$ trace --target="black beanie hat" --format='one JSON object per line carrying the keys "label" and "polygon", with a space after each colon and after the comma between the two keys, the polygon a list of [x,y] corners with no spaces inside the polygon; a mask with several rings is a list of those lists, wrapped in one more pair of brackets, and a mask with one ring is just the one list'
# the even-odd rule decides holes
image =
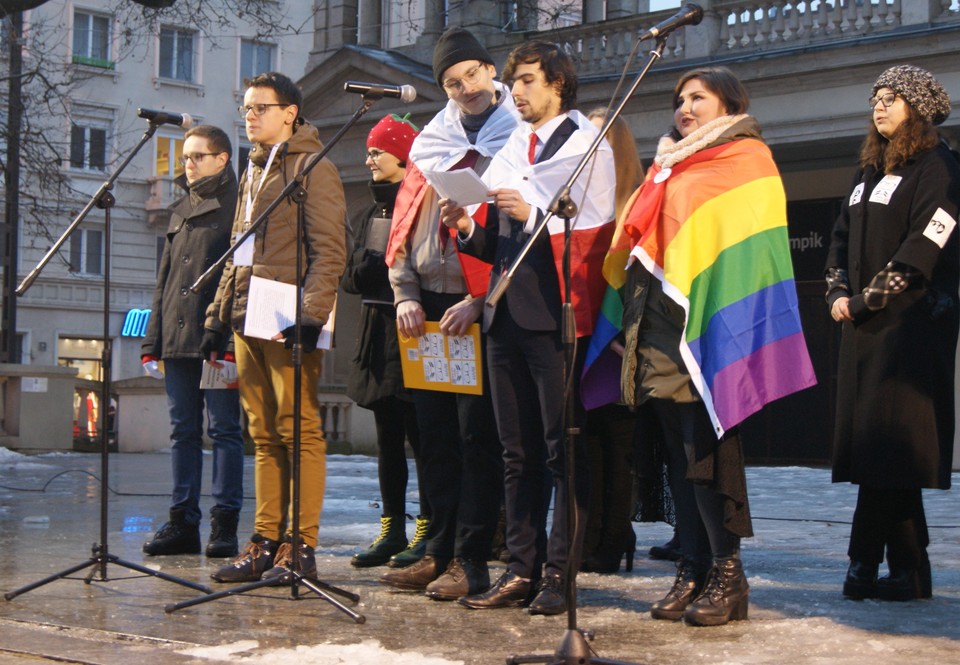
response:
{"label": "black beanie hat", "polygon": [[438,84],[442,86],[443,73],[450,67],[460,62],[474,60],[493,65],[494,61],[489,53],[479,41],[468,31],[462,28],[450,28],[439,39],[433,53],[433,72]]}

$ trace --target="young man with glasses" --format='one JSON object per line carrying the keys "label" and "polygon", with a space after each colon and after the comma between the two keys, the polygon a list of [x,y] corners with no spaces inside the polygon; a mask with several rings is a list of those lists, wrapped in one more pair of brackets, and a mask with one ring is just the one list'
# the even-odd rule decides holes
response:
{"label": "young man with glasses", "polygon": [[[386,256],[400,334],[410,337],[424,336],[426,320],[437,322],[445,334],[462,334],[479,318],[491,266],[477,262],[462,264],[450,232],[440,224],[437,192],[426,182],[423,172],[472,168],[481,174],[518,124],[519,118],[508,89],[495,80],[496,72],[491,56],[470,32],[455,27],[441,36],[433,54],[433,73],[450,101],[421,131],[410,151],[407,171],[395,205]],[[487,563],[499,516],[503,486],[502,451],[495,427],[489,386],[485,380],[482,396],[415,389],[414,401],[421,433],[421,477],[432,511],[423,558],[408,567],[383,574],[381,582],[402,589],[424,591],[430,597],[442,601],[485,591],[491,583]]]}
{"label": "young man with glasses", "polygon": [[[301,574],[316,575],[315,552],[325,486],[326,452],[318,395],[322,356],[316,349],[320,331],[330,315],[345,262],[345,199],[337,168],[328,160],[322,160],[304,179],[303,275],[296,276],[298,204],[285,199],[227,262],[213,303],[207,308],[206,331],[201,348],[205,356],[214,360],[223,350],[231,326],[240,382],[240,396],[255,448],[256,509],[253,535],[237,557],[211,575],[219,582],[246,582],[286,573],[292,566],[293,556],[299,556]],[[232,237],[240,237],[322,146],[316,128],[301,119],[302,95],[291,79],[277,72],[268,72],[249,81],[241,109],[248,139],[254,144],[241,183]],[[301,387],[299,552],[292,552],[290,508],[294,415],[292,340],[294,325],[278,331],[268,340],[244,334],[251,282],[254,277],[287,284],[302,284],[302,378]]]}
{"label": "young man with glasses", "polygon": [[[142,359],[145,371],[155,378],[164,379],[171,419],[173,490],[168,520],[142,548],[147,555],[195,554],[201,551],[199,525],[203,516],[199,506],[203,459],[202,445],[204,406],[208,417],[207,432],[213,443],[211,530],[206,550],[207,557],[228,557],[238,554],[237,525],[242,502],[243,446],[240,423],[240,407],[236,388],[205,390],[200,388],[203,365],[200,346],[204,330],[204,314],[216,291],[216,281],[208,281],[198,294],[189,289],[196,279],[229,248],[230,228],[237,196],[237,181],[230,163],[232,146],[227,135],[217,127],[202,125],[186,131],[182,158],[185,172],[174,181],[187,193],[170,207],[170,215],[147,332],[142,345]],[[235,370],[232,361],[223,366]],[[163,371],[157,364],[163,359]]]}

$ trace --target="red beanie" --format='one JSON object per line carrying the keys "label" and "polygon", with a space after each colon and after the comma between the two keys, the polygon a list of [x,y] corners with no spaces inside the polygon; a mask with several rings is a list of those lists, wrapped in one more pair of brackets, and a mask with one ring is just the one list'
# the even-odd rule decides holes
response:
{"label": "red beanie", "polygon": [[413,142],[419,130],[409,119],[409,113],[402,117],[395,114],[390,114],[381,119],[371,130],[368,135],[366,144],[368,149],[373,148],[387,152],[393,155],[401,162],[406,162]]}

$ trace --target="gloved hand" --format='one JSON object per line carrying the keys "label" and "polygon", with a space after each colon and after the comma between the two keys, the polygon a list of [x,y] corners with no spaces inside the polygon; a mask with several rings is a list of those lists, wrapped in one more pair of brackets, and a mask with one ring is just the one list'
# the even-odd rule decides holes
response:
{"label": "gloved hand", "polygon": [[[304,352],[310,353],[316,349],[321,329],[317,326],[305,325],[301,325],[301,341]],[[285,348],[291,349],[294,341],[295,326],[291,325],[281,331]]]}
{"label": "gloved hand", "polygon": [[224,341],[224,336],[221,332],[209,329],[205,329],[199,348],[201,354],[204,359],[209,360],[212,358],[212,354],[216,353],[218,357],[222,354],[225,346]]}
{"label": "gloved hand", "polygon": [[156,357],[149,355],[144,355],[141,360],[142,360],[143,367],[146,374],[156,379],[162,380],[164,376],[163,372],[160,370],[158,360]]}

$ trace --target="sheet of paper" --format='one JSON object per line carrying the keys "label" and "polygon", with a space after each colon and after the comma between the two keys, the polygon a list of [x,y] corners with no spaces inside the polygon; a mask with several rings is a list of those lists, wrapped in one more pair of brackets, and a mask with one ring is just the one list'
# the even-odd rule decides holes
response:
{"label": "sheet of paper", "polygon": [[231,372],[225,372],[223,367],[216,366],[207,361],[204,361],[202,371],[200,385],[200,389],[234,389],[238,387],[238,381],[236,375],[235,365]]}
{"label": "sheet of paper", "polygon": [[[248,294],[247,308],[243,335],[269,340],[276,334],[294,323],[296,304],[296,287],[292,284],[251,276]],[[316,347],[327,350],[331,348],[335,319],[336,304],[335,302],[329,320],[322,330]]]}
{"label": "sheet of paper", "polygon": [[447,198],[452,200],[462,207],[478,204],[492,200],[487,196],[488,188],[477,173],[471,168],[452,171],[425,171],[424,176],[442,198]]}

